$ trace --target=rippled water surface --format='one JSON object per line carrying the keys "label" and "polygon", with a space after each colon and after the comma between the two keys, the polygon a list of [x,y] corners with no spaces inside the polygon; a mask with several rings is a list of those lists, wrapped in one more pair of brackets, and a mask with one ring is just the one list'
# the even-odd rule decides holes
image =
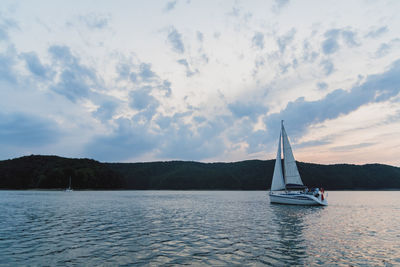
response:
{"label": "rippled water surface", "polygon": [[90,191],[59,192],[55,191],[0,191],[0,266],[38,265],[43,266],[66,265],[112,266],[119,265],[213,265],[240,266],[269,265],[279,266],[298,265],[380,265],[385,266],[400,265],[400,192],[329,192],[327,207],[305,207],[278,205],[271,205],[266,192],[256,191]]}

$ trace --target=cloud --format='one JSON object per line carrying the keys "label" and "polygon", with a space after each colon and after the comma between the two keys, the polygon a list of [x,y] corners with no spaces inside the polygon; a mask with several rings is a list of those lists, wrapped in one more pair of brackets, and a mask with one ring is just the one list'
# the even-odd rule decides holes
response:
{"label": "cloud", "polygon": [[162,83],[162,85],[160,87],[161,90],[165,92],[165,96],[168,97],[170,97],[172,93],[171,84],[172,83],[167,80],[164,80]]}
{"label": "cloud", "polygon": [[260,32],[256,32],[253,37],[252,40],[252,42],[253,46],[254,46],[262,50],[264,47],[264,35],[261,33]]}
{"label": "cloud", "polygon": [[116,71],[119,77],[117,78],[120,80],[128,80],[134,83],[139,84],[144,82],[147,83],[152,82],[156,82],[160,80],[159,76],[152,70],[152,64],[148,63],[144,63],[144,62],[136,64],[124,62],[122,63],[118,63],[116,67]]}
{"label": "cloud", "polygon": [[400,46],[400,38],[395,38],[386,43],[382,43],[375,53],[375,57],[379,58],[387,55],[392,51],[394,47],[396,47]]}
{"label": "cloud", "polygon": [[92,13],[84,15],[80,16],[79,15],[79,20],[85,24],[88,28],[93,29],[103,29],[107,27],[109,23],[110,18],[107,16]]}
{"label": "cloud", "polygon": [[168,12],[169,11],[173,10],[175,8],[177,1],[175,0],[173,1],[171,1],[167,2],[166,7],[165,5],[164,11]]}
{"label": "cloud", "polygon": [[341,146],[336,146],[330,149],[333,151],[338,151],[342,152],[349,151],[353,151],[357,149],[372,146],[376,144],[374,143],[361,143],[357,144]]}
{"label": "cloud", "polygon": [[338,38],[340,31],[336,29],[328,31],[325,34],[326,39],[323,41],[322,45],[322,49],[325,55],[326,54],[332,54],[338,51],[339,47]]}
{"label": "cloud", "polygon": [[318,82],[317,84],[317,88],[320,90],[324,90],[328,88],[328,84],[324,82]]}
{"label": "cloud", "polygon": [[143,81],[148,81],[158,76],[151,70],[151,64],[147,63],[141,63],[139,66],[139,71],[138,75],[142,78]]}
{"label": "cloud", "polygon": [[16,53],[14,48],[13,47],[9,47],[4,53],[0,53],[0,81],[5,81],[9,83],[13,84],[17,83],[17,76],[14,70],[14,66],[16,63]]}
{"label": "cloud", "polygon": [[324,54],[329,55],[336,53],[340,48],[340,43],[344,43],[345,44],[349,47],[359,46],[360,44],[356,41],[357,35],[355,32],[347,29],[333,29],[326,31],[324,35],[325,39],[322,43],[322,50]]}
{"label": "cloud", "polygon": [[325,75],[328,76],[333,73],[335,69],[334,70],[334,65],[332,61],[327,59],[326,60],[322,60],[320,64],[321,65]]}
{"label": "cloud", "polygon": [[162,158],[193,160],[198,160],[218,155],[224,150],[224,143],[220,135],[226,127],[224,120],[207,121],[203,118],[196,119],[196,126],[186,121],[191,115],[190,111],[189,113],[177,113],[172,116],[168,116],[158,115],[154,120],[160,128],[153,128],[151,122],[138,120],[137,115],[130,118],[120,118],[114,122],[118,125],[111,134],[96,137],[84,148],[91,157],[104,161],[117,161],[137,157],[149,153]]}
{"label": "cloud", "polygon": [[22,53],[21,56],[25,61],[27,67],[30,72],[36,76],[42,78],[46,78],[50,75],[51,71],[50,71],[49,67],[43,65],[35,52],[28,52],[26,53]]}
{"label": "cloud", "polygon": [[383,27],[378,27],[380,28],[370,30],[365,36],[365,37],[370,38],[377,38],[384,34],[384,33],[388,32],[388,30],[387,26],[381,26]]}
{"label": "cloud", "polygon": [[318,58],[319,54],[318,52],[314,51],[313,50],[309,41],[305,40],[303,44],[303,55],[302,57],[303,61],[307,62],[312,63]]}
{"label": "cloud", "polygon": [[94,71],[85,66],[80,64],[78,58],[72,55],[72,54],[68,46],[52,46],[49,48],[49,52],[53,57],[54,63],[52,68],[59,67],[58,78],[57,82],[50,87],[51,90],[59,94],[64,96],[70,100],[70,101],[75,102],[79,99],[88,97],[91,91],[91,87],[98,87],[96,74]]}
{"label": "cloud", "polygon": [[154,110],[155,109],[159,106],[159,102],[150,94],[152,89],[152,87],[148,86],[144,86],[134,91],[130,92],[129,97],[130,95],[130,106],[134,109],[139,110],[150,109]]}
{"label": "cloud", "polygon": [[278,46],[281,54],[283,54],[284,53],[286,48],[293,40],[296,33],[296,31],[293,27],[291,30],[284,35],[278,38],[277,41]]}
{"label": "cloud", "polygon": [[153,150],[159,145],[159,139],[150,132],[146,124],[142,125],[134,122],[133,120],[125,118],[121,118],[116,120],[117,128],[109,135],[95,137],[91,142],[89,142],[85,148],[86,153],[91,157],[101,161],[117,161],[126,160],[133,157],[138,156]]}
{"label": "cloud", "polygon": [[[17,23],[13,19],[1,18],[0,16],[0,41],[5,41],[9,40],[9,34],[8,32],[13,29],[17,29],[19,28]],[[1,13],[0,15],[1,17]]]}
{"label": "cloud", "polygon": [[200,126],[194,127],[192,125],[185,123],[180,117],[174,117],[170,123],[170,127],[162,133],[162,142],[160,146],[159,156],[176,159],[199,160],[212,157],[220,154],[225,148],[221,135],[225,127],[225,122],[217,118],[213,121],[209,122],[203,122]]}
{"label": "cloud", "polygon": [[5,146],[26,147],[38,147],[53,143],[58,140],[60,136],[60,132],[57,124],[53,121],[33,115],[18,112],[16,113],[0,113],[0,143]]}
{"label": "cloud", "polygon": [[174,51],[180,54],[184,53],[185,50],[184,45],[182,41],[182,37],[180,33],[173,27],[171,26],[168,33],[167,40],[171,46],[173,50]]}
{"label": "cloud", "polygon": [[203,42],[204,38],[204,36],[202,32],[198,31],[196,33],[197,40],[200,42]]}
{"label": "cloud", "polygon": [[302,97],[293,102],[289,102],[285,109],[278,113],[271,114],[265,118],[265,122],[267,129],[273,132],[279,132],[278,128],[282,119],[286,121],[291,133],[294,138],[301,136],[306,131],[308,126],[316,123],[320,123],[329,119],[334,119],[342,115],[346,115],[364,105],[369,103],[386,101],[400,93],[400,87],[397,85],[400,84],[400,60],[396,60],[391,66],[390,69],[383,73],[368,76],[363,84],[354,87],[348,91],[337,89],[330,93],[320,100],[312,101],[307,101]]}
{"label": "cloud", "polygon": [[274,5],[273,4],[272,10],[274,13],[278,13],[285,7],[289,4],[290,0],[275,0]]}
{"label": "cloud", "polygon": [[356,33],[352,31],[348,30],[342,30],[341,33],[341,35],[346,44],[351,47],[353,46],[357,46],[359,45],[356,41]]}
{"label": "cloud", "polygon": [[324,145],[331,144],[332,142],[331,140],[327,139],[323,140],[315,140],[303,142],[294,145],[295,148],[312,147]]}
{"label": "cloud", "polygon": [[109,99],[104,100],[99,103],[99,107],[93,112],[93,116],[100,119],[100,120],[104,122],[111,119],[114,114],[115,114],[116,110],[121,103],[117,100],[110,97],[107,98]]}
{"label": "cloud", "polygon": [[265,106],[251,102],[245,101],[247,102],[242,102],[236,101],[236,102],[229,104],[228,103],[228,108],[236,118],[248,117],[249,118],[253,121],[257,120],[258,116],[266,113],[268,109]]}
{"label": "cloud", "polygon": [[192,70],[189,64],[186,59],[181,59],[176,62],[184,66],[185,66],[186,72],[186,76],[189,77],[193,76],[194,74],[198,73],[198,70],[192,71]]}

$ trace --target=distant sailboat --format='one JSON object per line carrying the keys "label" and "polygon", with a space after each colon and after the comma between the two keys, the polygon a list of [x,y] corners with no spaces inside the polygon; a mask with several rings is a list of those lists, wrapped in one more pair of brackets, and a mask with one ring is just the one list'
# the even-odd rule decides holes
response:
{"label": "distant sailboat", "polygon": [[69,184],[68,188],[65,189],[66,192],[72,192],[73,190],[71,187],[71,177],[69,177]]}
{"label": "distant sailboat", "polygon": [[[281,128],[276,159],[269,197],[271,203],[299,205],[327,205],[327,201],[324,195],[323,189],[316,188],[308,191],[308,189],[303,183],[299,173],[297,167],[287,135],[282,120],[281,124]],[[282,171],[281,144],[283,148],[284,164]]]}

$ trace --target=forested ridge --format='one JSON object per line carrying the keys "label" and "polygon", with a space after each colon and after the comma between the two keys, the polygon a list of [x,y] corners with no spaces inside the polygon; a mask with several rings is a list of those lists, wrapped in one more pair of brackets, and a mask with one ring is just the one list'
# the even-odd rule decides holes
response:
{"label": "forested ridge", "polygon": [[[166,189],[189,190],[266,190],[270,187],[274,165],[274,160],[251,160],[228,163],[204,163],[188,161],[179,161],[136,163],[103,163],[89,159],[73,159],[54,156],[40,156],[32,155],[9,160],[0,161],[0,189],[59,189],[67,187],[69,179],[71,176],[73,189],[127,189],[150,190]],[[305,184],[311,187],[323,187],[329,190],[363,190],[400,189],[400,168],[381,164],[352,165],[348,164],[325,165],[297,162],[300,173]]]}

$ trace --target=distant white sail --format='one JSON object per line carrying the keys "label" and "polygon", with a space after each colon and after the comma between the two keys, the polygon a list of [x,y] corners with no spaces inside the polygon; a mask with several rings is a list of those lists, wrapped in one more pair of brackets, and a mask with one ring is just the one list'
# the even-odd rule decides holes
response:
{"label": "distant white sail", "polygon": [[274,170],[271,187],[271,191],[284,190],[285,188],[285,184],[283,176],[281,160],[281,135],[280,133],[278,145],[278,149],[276,159]]}
{"label": "distant white sail", "polygon": [[303,185],[303,183],[300,176],[292,151],[286,132],[282,124],[283,149],[284,161],[284,169],[285,175],[284,175],[286,183],[287,184],[294,184]]}

